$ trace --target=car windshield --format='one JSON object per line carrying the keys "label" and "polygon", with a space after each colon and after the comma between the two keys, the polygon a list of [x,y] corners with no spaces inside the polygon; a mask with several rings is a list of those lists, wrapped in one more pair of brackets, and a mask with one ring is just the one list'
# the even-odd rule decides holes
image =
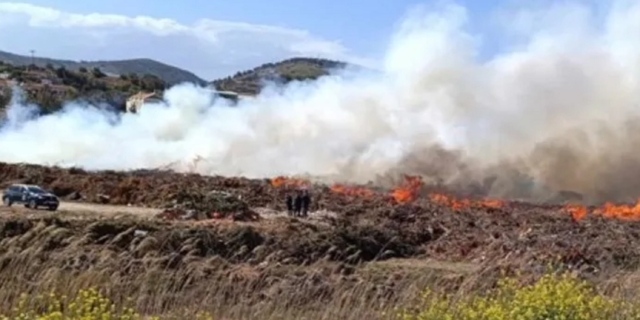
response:
{"label": "car windshield", "polygon": [[46,192],[42,189],[38,187],[31,186],[27,188],[29,192],[39,194],[44,193]]}

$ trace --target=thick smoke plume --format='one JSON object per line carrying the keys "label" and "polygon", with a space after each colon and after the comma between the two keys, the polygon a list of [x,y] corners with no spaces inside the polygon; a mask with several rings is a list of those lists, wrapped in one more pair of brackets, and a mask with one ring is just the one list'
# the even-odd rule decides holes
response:
{"label": "thick smoke plume", "polygon": [[28,107],[15,98],[9,110],[8,122],[0,133],[0,157],[1,161],[81,166],[91,169],[124,169],[169,167],[182,171],[195,171],[205,174],[240,175],[252,177],[305,174],[355,182],[384,181],[402,174],[419,174],[432,183],[473,194],[550,201],[558,194],[582,193],[586,202],[635,200],[640,194],[640,4],[636,1],[623,1],[610,4],[605,16],[582,5],[565,3],[545,9],[506,11],[501,14],[515,43],[489,59],[477,59],[480,38],[465,31],[468,16],[463,6],[449,5],[435,11],[417,10],[404,19],[389,44],[381,72],[346,77],[341,73],[312,82],[268,89],[259,96],[234,108],[213,101],[209,90],[188,85],[175,86],[165,93],[167,105],[145,105],[139,114],[124,114],[118,117],[101,109],[71,103],[60,113],[33,119]]}

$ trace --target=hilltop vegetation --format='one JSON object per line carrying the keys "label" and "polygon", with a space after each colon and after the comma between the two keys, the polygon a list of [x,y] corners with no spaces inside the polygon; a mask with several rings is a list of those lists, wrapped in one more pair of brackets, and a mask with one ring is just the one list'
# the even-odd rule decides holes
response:
{"label": "hilltop vegetation", "polygon": [[274,81],[280,83],[286,83],[293,81],[314,80],[322,76],[329,74],[331,70],[343,68],[348,64],[342,62],[323,59],[307,58],[292,58],[281,62],[264,64],[253,69],[239,72],[232,76],[216,80],[212,82],[217,90],[226,91],[234,91],[243,94],[255,95],[260,91],[265,80]]}
{"label": "hilltop vegetation", "polygon": [[150,75],[156,76],[170,85],[173,85],[182,82],[190,82],[205,85],[206,81],[200,78],[191,72],[150,59],[136,59],[105,61],[80,61],[62,60],[39,57],[33,58],[1,51],[0,52],[0,61],[16,66],[27,66],[31,64],[44,68],[48,65],[58,68],[62,67],[71,71],[79,71],[82,69],[90,69],[98,68],[104,73],[116,75],[127,74],[136,74],[137,76]]}
{"label": "hilltop vegetation", "polygon": [[44,67],[39,67],[34,65],[24,66],[16,66],[0,62],[0,85],[1,89],[0,108],[4,108],[10,100],[10,91],[9,87],[10,81],[20,85],[25,93],[27,102],[34,103],[42,107],[42,112],[46,114],[59,109],[64,101],[75,99],[85,100],[92,103],[106,103],[117,108],[123,108],[128,96],[141,90],[150,91],[162,91],[169,85],[156,76],[150,75],[139,76],[133,73],[116,76],[108,76],[100,68],[87,69],[82,67],[77,71],[68,70],[64,67],[55,67],[50,64]]}
{"label": "hilltop vegetation", "polygon": [[[172,85],[172,81],[166,81],[161,77],[153,74],[158,74],[158,69],[148,69],[149,73],[140,74],[141,66],[119,61],[105,63],[113,72],[113,66],[120,66],[119,75],[112,75],[101,67],[84,67],[77,63],[41,58],[36,58],[36,62],[51,61],[56,63],[24,65],[20,59],[31,59],[26,57],[15,60],[18,64],[2,62],[6,53],[0,52],[0,109],[5,108],[10,99],[9,81],[23,84],[27,101],[41,106],[44,114],[53,112],[61,108],[64,101],[76,99],[84,100],[94,104],[106,103],[118,110],[123,110],[128,97],[142,90],[161,92]],[[329,73],[333,70],[345,67],[346,63],[322,59],[304,58],[294,58],[275,63],[268,63],[252,69],[239,72],[232,76],[210,82],[217,90],[237,92],[241,94],[257,95],[266,81],[274,81],[280,83],[286,83],[297,80],[314,80]],[[83,65],[98,65],[99,63],[84,63]],[[178,69],[168,66],[172,71]],[[130,62],[139,60],[126,60]]]}

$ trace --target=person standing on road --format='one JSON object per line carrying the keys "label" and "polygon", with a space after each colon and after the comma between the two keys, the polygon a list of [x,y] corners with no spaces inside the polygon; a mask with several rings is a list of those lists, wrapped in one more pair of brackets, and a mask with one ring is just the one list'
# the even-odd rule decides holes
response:
{"label": "person standing on road", "polygon": [[303,217],[307,217],[311,201],[311,198],[309,194],[308,190],[304,190],[301,201],[302,207],[302,215]]}
{"label": "person standing on road", "polygon": [[302,205],[302,194],[300,190],[298,190],[295,197],[294,202],[294,216],[300,216]]}

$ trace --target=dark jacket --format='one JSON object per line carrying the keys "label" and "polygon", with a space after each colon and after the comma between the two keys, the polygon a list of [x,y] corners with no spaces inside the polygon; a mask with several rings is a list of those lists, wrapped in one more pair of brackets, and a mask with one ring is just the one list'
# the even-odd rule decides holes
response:
{"label": "dark jacket", "polygon": [[294,209],[297,211],[301,210],[302,204],[302,196],[297,194],[294,200]]}
{"label": "dark jacket", "polygon": [[309,194],[304,194],[302,197],[301,201],[302,207],[306,210],[308,210],[311,202],[311,199]]}
{"label": "dark jacket", "polygon": [[293,210],[293,197],[291,195],[287,195],[286,198],[286,204],[288,212]]}

